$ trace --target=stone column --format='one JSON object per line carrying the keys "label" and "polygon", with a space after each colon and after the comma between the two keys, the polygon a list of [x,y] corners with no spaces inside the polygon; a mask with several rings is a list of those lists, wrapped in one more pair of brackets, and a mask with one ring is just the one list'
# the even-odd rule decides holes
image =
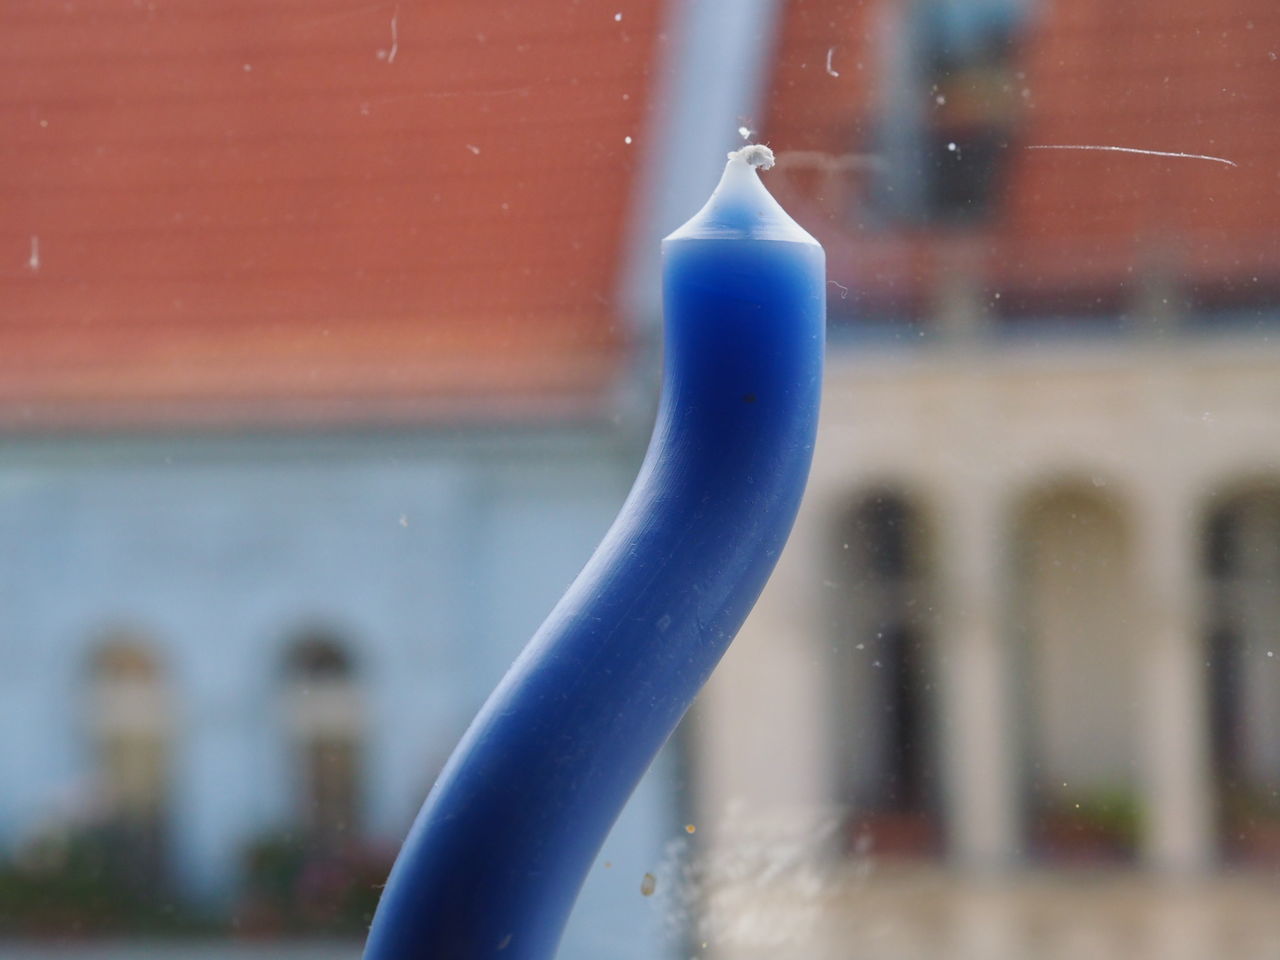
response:
{"label": "stone column", "polygon": [[179,728],[182,735],[174,740],[173,855],[179,881],[186,893],[209,905],[226,905],[234,902],[243,867],[245,846],[270,823],[264,823],[257,805],[264,788],[269,789],[273,778],[286,776],[282,770],[265,770],[257,755],[269,733],[269,718],[259,702],[225,682],[227,671],[212,669],[207,672],[224,675],[217,679],[188,681],[182,685]]}
{"label": "stone column", "polygon": [[1007,623],[1007,565],[1004,558],[1005,538],[994,491],[971,479],[956,479],[943,505],[937,554],[940,595],[938,657],[941,692],[941,740],[947,824],[951,853],[960,864],[977,869],[996,869],[1016,861],[1021,833],[1015,716]]}
{"label": "stone column", "polygon": [[938,333],[951,344],[972,346],[981,339],[991,322],[991,313],[986,286],[984,257],[986,252],[986,241],[966,235],[943,238],[936,250],[933,302],[933,317]]}
{"label": "stone column", "polygon": [[1204,869],[1213,861],[1213,803],[1209,754],[1208,688],[1201,616],[1202,585],[1197,569],[1198,548],[1193,511],[1163,483],[1144,491],[1138,507],[1138,622],[1134,640],[1139,644],[1140,741],[1142,745],[1145,825],[1142,853],[1152,868],[1171,873],[1188,873]]}
{"label": "stone column", "polygon": [[835,752],[831,730],[832,696],[823,649],[827,632],[822,618],[824,581],[830,519],[822,507],[823,498],[815,495],[806,505],[770,582],[738,636],[696,702],[694,717],[698,812],[708,826],[707,839],[716,839],[715,823],[732,807],[745,803],[744,815],[785,816],[795,825],[828,812],[835,791],[832,781]]}

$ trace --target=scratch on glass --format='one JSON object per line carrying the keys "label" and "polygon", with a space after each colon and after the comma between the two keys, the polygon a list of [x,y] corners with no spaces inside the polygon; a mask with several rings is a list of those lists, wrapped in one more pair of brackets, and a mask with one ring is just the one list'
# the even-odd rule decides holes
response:
{"label": "scratch on glass", "polygon": [[398,20],[400,12],[400,8],[398,4],[395,8],[390,20],[390,46],[386,49],[379,49],[377,52],[378,59],[384,61],[389,64],[393,63],[398,52]]}
{"label": "scratch on glass", "polygon": [[1025,149],[1036,150],[1079,150],[1116,152],[1173,158],[1206,160],[1234,167],[1239,165],[1233,161],[1216,156],[1181,152],[1165,151],[1110,145],[1029,145]]}

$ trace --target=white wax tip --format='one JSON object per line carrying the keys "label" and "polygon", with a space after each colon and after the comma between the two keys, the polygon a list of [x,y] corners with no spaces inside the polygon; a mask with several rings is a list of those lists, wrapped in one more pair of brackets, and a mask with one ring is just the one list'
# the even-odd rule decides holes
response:
{"label": "white wax tip", "polygon": [[767,146],[762,144],[749,144],[738,150],[729,152],[728,159],[733,160],[740,160],[751,166],[767,170],[775,166],[775,159],[773,151]]}
{"label": "white wax tip", "polygon": [[759,169],[773,166],[775,156],[769,147],[759,144],[752,144],[730,153],[719,183],[701,210],[692,218],[667,237],[666,241],[740,239],[795,242],[816,245],[816,241],[793,220],[769,193],[758,175]]}

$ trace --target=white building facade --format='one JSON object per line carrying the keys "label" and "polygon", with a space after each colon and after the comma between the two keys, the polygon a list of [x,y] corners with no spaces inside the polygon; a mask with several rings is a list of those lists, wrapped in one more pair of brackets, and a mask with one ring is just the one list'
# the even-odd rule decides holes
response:
{"label": "white building facade", "polygon": [[[793,837],[812,839],[807,869],[827,878],[806,898],[814,931],[854,916],[877,894],[901,926],[894,949],[795,938],[795,956],[898,956],[963,944],[967,897],[987,897],[992,956],[1029,956],[1045,946],[1027,931],[1039,903],[1027,890],[1050,879],[1046,899],[1064,903],[1059,926],[1095,930],[1088,956],[1154,956],[1172,935],[1186,956],[1218,956],[1229,936],[1260,949],[1280,935],[1262,891],[1274,863],[1280,703],[1280,429],[1280,344],[1264,332],[1190,334],[1154,341],[1137,335],[1038,342],[974,341],[909,349],[836,344],[832,351],[817,458],[801,518],[771,584],[700,704],[695,739],[702,821],[738,824],[708,838],[707,861],[728,858],[766,824],[789,823]],[[1109,898],[1159,922],[1126,940],[1099,918]],[[1200,932],[1179,938],[1168,927],[1190,909]],[[728,937],[724,956],[754,956],[750,939]],[[927,903],[945,903],[951,920],[930,928]],[[1175,877],[1183,894],[1160,894]]]}
{"label": "white building facade", "polygon": [[[394,852],[444,760],[484,699],[589,555],[629,487],[638,450],[613,427],[550,427],[535,430],[249,436],[137,436],[10,441],[0,459],[1,706],[6,737],[0,738],[0,839],[5,856],[21,859],[59,838],[104,824],[128,825],[133,868],[155,871],[167,896],[238,916],[252,845],[273,837]],[[637,910],[637,887],[677,824],[665,761],[640,788],[602,855],[615,866],[592,876],[564,956],[657,955],[663,942],[653,911]]]}

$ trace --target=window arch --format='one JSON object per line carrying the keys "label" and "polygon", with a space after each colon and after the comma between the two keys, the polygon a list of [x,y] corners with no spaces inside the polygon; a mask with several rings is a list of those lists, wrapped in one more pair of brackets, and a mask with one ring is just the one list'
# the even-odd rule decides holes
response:
{"label": "window arch", "polygon": [[94,776],[102,802],[102,827],[122,874],[133,882],[158,883],[165,873],[166,832],[170,798],[172,703],[162,669],[149,638],[134,630],[118,630],[108,633],[91,652],[88,665],[88,735],[93,754]]}
{"label": "window arch", "polygon": [[1121,507],[1091,487],[1063,483],[1029,497],[1018,517],[1015,579],[1024,728],[1024,782],[1032,849],[1037,855],[1057,861],[1128,861],[1137,855],[1142,807],[1138,772],[1137,715],[1139,637],[1135,635],[1134,580],[1131,534]]}
{"label": "window arch", "polygon": [[840,800],[850,809],[849,837],[856,849],[869,841],[878,854],[920,855],[936,851],[941,831],[938,824],[932,642],[932,606],[926,533],[921,512],[909,496],[894,487],[872,490],[854,503],[838,527],[835,554],[836,590],[835,647],[842,669],[836,670]]}
{"label": "window arch", "polygon": [[300,821],[316,841],[335,843],[358,832],[361,814],[360,793],[363,738],[362,705],[354,661],[344,641],[330,631],[312,630],[300,634],[289,647],[285,659],[285,684],[296,779],[297,810]]}

